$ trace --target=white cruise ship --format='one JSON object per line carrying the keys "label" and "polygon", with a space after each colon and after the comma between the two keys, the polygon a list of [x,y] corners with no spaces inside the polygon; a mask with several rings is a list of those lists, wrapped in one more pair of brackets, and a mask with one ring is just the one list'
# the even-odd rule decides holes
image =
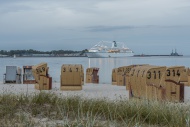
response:
{"label": "white cruise ship", "polygon": [[86,52],[86,55],[90,58],[99,58],[114,57],[121,57],[134,56],[134,52],[130,49],[123,44],[125,43],[120,42],[112,41],[114,42],[102,41],[100,42],[88,50],[88,52]]}

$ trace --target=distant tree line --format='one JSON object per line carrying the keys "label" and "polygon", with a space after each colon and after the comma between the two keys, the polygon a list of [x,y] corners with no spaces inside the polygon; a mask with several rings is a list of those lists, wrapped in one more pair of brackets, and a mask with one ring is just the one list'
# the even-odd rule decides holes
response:
{"label": "distant tree line", "polygon": [[2,55],[6,55],[10,56],[17,55],[19,56],[33,54],[52,54],[56,55],[63,54],[69,54],[80,53],[80,55],[82,55],[87,51],[89,50],[85,49],[81,51],[66,50],[59,50],[45,51],[39,51],[31,49],[28,50],[12,50],[8,51],[4,50],[0,50],[0,54]]}

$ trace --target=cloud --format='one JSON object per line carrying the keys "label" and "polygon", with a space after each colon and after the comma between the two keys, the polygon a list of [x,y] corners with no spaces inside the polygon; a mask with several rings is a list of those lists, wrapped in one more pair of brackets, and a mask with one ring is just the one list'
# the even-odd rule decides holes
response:
{"label": "cloud", "polygon": [[[4,26],[12,25],[12,24],[23,27],[31,29],[31,28],[48,27],[48,26],[53,27],[61,26],[68,27],[77,27],[100,26],[106,26],[104,25],[113,26],[122,26],[145,25],[186,25],[190,24],[188,18],[189,13],[190,9],[187,8],[190,4],[190,2],[186,0],[181,1],[177,0],[123,0],[96,0],[98,1],[86,0],[75,1],[73,0],[68,1],[66,0],[58,0],[54,1],[50,0],[35,0],[31,1],[19,0],[10,0],[9,2],[5,2],[1,1],[0,8],[1,18],[1,24]],[[182,19],[186,18],[186,20]],[[187,9],[181,9],[185,8]]]}
{"label": "cloud", "polygon": [[[159,43],[163,48],[165,44],[175,44],[177,46],[184,43],[189,42],[190,23],[190,19],[189,15],[190,11],[190,0],[30,0],[0,0],[0,43],[6,46],[2,45],[1,48],[10,46],[15,47],[23,46],[24,43],[26,46],[35,47],[40,43],[46,44],[42,49],[60,48],[71,49],[69,48],[78,49],[82,49],[90,47],[100,40],[110,40],[127,41],[129,46],[135,50],[137,45],[153,46]],[[77,42],[77,46],[73,47]]]}
{"label": "cloud", "polygon": [[132,26],[94,26],[90,27],[86,27],[87,31],[94,32],[105,32],[109,31],[110,33],[110,31],[121,30],[125,30],[135,28]]}
{"label": "cloud", "polygon": [[108,32],[122,30],[126,30],[126,31],[134,29],[149,29],[154,28],[156,29],[163,28],[161,29],[166,28],[190,28],[190,24],[189,26],[183,25],[172,25],[174,26],[170,25],[166,26],[156,25],[146,25],[142,26],[93,26],[84,28],[88,31],[93,32]]}

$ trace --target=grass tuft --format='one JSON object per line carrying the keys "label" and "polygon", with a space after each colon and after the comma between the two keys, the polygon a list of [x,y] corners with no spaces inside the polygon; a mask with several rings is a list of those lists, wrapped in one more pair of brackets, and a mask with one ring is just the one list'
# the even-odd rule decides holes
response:
{"label": "grass tuft", "polygon": [[74,96],[62,96],[51,93],[42,92],[28,96],[24,95],[6,94],[0,94],[0,123],[2,123],[2,126],[54,126],[77,127],[93,127],[116,126],[190,126],[190,113],[189,104],[181,103],[176,103],[162,102],[142,100],[124,100],[112,101],[105,98],[101,99],[90,99],[82,97]]}

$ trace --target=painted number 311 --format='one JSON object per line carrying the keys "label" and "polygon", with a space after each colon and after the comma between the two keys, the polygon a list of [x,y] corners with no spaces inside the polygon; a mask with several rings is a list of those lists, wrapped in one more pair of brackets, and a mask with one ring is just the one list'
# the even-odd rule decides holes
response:
{"label": "painted number 311", "polygon": [[[158,78],[159,80],[161,77],[161,72],[159,70],[158,72],[154,71],[151,73],[149,70],[147,73],[147,78],[150,79],[152,78],[152,75],[154,79]],[[152,74],[153,72],[153,76]]]}

